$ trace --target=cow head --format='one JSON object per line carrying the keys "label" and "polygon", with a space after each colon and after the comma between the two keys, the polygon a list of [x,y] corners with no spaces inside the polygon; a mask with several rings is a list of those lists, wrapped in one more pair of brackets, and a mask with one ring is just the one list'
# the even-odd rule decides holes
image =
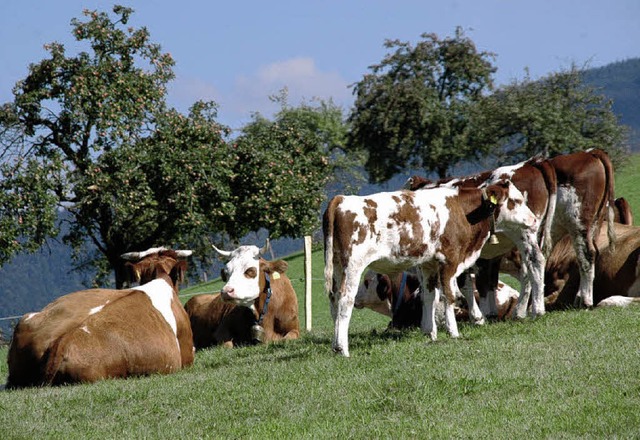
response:
{"label": "cow head", "polygon": [[535,229],[538,225],[538,220],[536,216],[528,207],[524,196],[510,180],[501,180],[483,188],[483,201],[490,209],[494,209],[498,212],[495,217],[496,225],[499,225],[500,229],[512,229],[521,230],[523,227],[529,229]]}
{"label": "cow head", "polygon": [[221,290],[221,295],[224,301],[232,302],[241,305],[250,306],[264,288],[264,273],[283,273],[287,268],[287,263],[281,260],[270,262],[260,258],[261,254],[265,253],[268,247],[268,242],[261,250],[255,245],[241,246],[232,251],[227,251],[221,250],[212,245],[215,251],[227,261],[221,272],[221,278],[226,283]]}
{"label": "cow head", "polygon": [[354,307],[359,308],[368,308],[382,314],[390,317],[392,316],[391,291],[391,281],[388,275],[379,274],[371,270],[367,270],[364,275],[363,280],[358,289],[355,299]]}
{"label": "cow head", "polygon": [[144,284],[157,278],[163,274],[169,275],[175,287],[179,281],[183,281],[186,270],[186,258],[192,254],[192,250],[173,250],[162,247],[159,247],[140,252],[131,252],[120,255],[122,259],[127,260],[125,267],[127,274],[128,282],[137,282]]}

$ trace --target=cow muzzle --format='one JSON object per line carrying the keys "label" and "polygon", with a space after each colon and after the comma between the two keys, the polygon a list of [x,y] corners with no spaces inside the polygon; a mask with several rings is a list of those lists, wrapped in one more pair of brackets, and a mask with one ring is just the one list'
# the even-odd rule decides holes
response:
{"label": "cow muzzle", "polygon": [[222,300],[226,302],[232,303],[238,305],[247,306],[252,305],[255,298],[240,298],[233,287],[227,285],[222,288],[220,293]]}

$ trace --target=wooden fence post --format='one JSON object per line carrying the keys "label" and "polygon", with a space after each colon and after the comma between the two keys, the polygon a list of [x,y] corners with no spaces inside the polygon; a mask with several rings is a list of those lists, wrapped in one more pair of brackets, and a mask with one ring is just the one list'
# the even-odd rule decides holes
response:
{"label": "wooden fence post", "polygon": [[305,326],[307,331],[310,331],[312,327],[312,264],[311,260],[312,252],[312,236],[304,236],[304,247],[305,285]]}

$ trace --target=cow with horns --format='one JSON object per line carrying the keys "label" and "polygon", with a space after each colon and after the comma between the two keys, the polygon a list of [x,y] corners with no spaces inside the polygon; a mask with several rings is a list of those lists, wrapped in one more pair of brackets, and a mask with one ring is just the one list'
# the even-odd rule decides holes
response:
{"label": "cow with horns", "polygon": [[197,350],[215,345],[223,345],[229,347],[286,339],[295,339],[299,337],[299,326],[297,297],[290,280],[285,273],[288,267],[287,262],[283,260],[267,261],[259,256],[267,251],[268,243],[261,250],[256,246],[242,246],[232,251],[225,251],[212,246],[216,252],[227,261],[221,273],[221,277],[225,283],[220,293],[196,295],[185,304],[194,334],[194,342]]}
{"label": "cow with horns", "polygon": [[192,364],[194,359],[193,337],[188,317],[178,298],[178,282],[182,280],[186,267],[186,259],[192,251],[179,251],[162,248],[153,248],[143,252],[133,252],[122,255],[135,280],[144,284],[126,290],[98,289],[83,290],[62,296],[45,307],[41,312],[25,314],[16,326],[9,350],[8,359],[9,374],[6,388],[92,382],[109,378],[119,378],[157,373],[172,373]]}

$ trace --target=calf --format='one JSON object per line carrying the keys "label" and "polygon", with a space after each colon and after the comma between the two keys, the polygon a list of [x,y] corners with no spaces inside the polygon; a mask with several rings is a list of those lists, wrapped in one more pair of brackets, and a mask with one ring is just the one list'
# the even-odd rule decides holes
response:
{"label": "calf", "polygon": [[[335,324],[333,346],[335,352],[348,356],[348,327],[360,279],[365,269],[370,266],[375,272],[394,274],[416,266],[420,268],[425,285],[423,291],[423,315],[420,328],[434,340],[437,336],[434,308],[442,288],[446,301],[445,324],[452,337],[459,336],[453,308],[457,290],[456,277],[474,264],[490,235],[493,223],[502,230],[537,228],[537,219],[525,203],[522,193],[507,180],[481,189],[474,188],[438,188],[419,191],[400,191],[362,196],[336,196],[329,203],[323,217],[323,230],[325,241],[325,287],[329,296],[332,316]],[[472,317],[482,319],[478,308],[471,310]]]}
{"label": "calf", "polygon": [[288,266],[284,260],[267,261],[259,257],[261,251],[255,246],[243,246],[231,252],[222,251],[214,247],[214,249],[228,261],[222,271],[222,278],[226,283],[220,294],[209,294],[193,296],[185,305],[193,330],[196,349],[222,344],[229,347],[260,342],[269,342],[282,339],[295,339],[299,337],[298,303],[296,294],[290,281],[285,272]]}
{"label": "calf", "polygon": [[187,315],[177,296],[178,283],[186,269],[186,262],[181,259],[189,255],[191,251],[177,251],[155,248],[144,253],[124,254],[124,258],[139,260],[128,265],[138,279],[151,280],[145,284],[126,290],[93,289],[76,292],[60,297],[45,307],[41,312],[28,314],[22,317],[15,328],[8,355],[9,376],[7,383],[8,388],[97,381],[102,379],[159,373],[171,373],[192,364],[194,359],[193,338]]}
{"label": "calf", "polygon": [[[613,167],[607,154],[601,150],[596,149],[559,156],[548,160],[534,158],[511,167],[503,167],[466,178],[435,183],[441,185],[476,186],[480,180],[484,185],[499,179],[510,178],[527,199],[528,205],[544,225],[538,238],[544,252],[548,255],[553,245],[567,233],[577,254],[580,275],[579,302],[588,307],[592,306],[594,261],[596,253],[595,233],[603,223],[607,222],[609,241],[614,244],[613,222],[614,194]],[[529,298],[532,297],[532,315],[544,314],[544,290],[542,279],[544,272],[544,261],[531,239],[525,236],[521,243],[517,240],[513,240],[523,256],[524,263],[521,267],[522,290],[516,311],[518,318],[526,315]],[[486,247],[479,261],[478,285],[481,295],[492,295],[498,280],[498,269],[500,265],[500,255],[509,250],[509,241],[499,240],[507,245],[502,247]],[[414,189],[425,185],[424,179],[412,177],[407,184]]]}
{"label": "calf", "polygon": [[[367,270],[359,287],[354,306],[358,308],[368,308],[384,315],[391,317],[390,327],[399,329],[416,327],[420,325],[422,314],[422,303],[419,292],[420,284],[418,275],[408,272],[404,272],[393,277]],[[505,319],[511,314],[518,300],[519,292],[499,280],[496,296],[497,303],[495,307],[498,311],[498,319]],[[481,298],[475,286],[476,277],[472,275],[471,279],[474,295],[481,311],[486,314],[489,307],[487,297]],[[455,315],[457,320],[469,320],[470,316],[466,302],[462,301],[456,303]],[[444,322],[443,316],[438,316],[437,322]],[[438,308],[439,314],[444,309]],[[406,279],[403,286],[402,278]]]}
{"label": "calf", "polygon": [[[486,245],[477,261],[477,285],[481,298],[488,297],[487,303],[489,307],[487,316],[497,316],[496,299],[496,292],[498,281],[498,269],[503,255],[511,251],[515,245],[524,257],[525,264],[520,267],[521,293],[517,310],[520,317],[526,315],[528,297],[533,292],[534,303],[532,309],[533,316],[544,314],[544,303],[543,298],[544,290],[543,281],[545,260],[542,248],[550,249],[551,223],[549,219],[553,218],[556,207],[556,189],[557,185],[555,171],[550,164],[536,157],[512,166],[507,166],[463,178],[447,179],[436,182],[431,182],[416,175],[409,179],[406,185],[409,189],[416,190],[423,188],[444,186],[455,187],[482,187],[499,180],[508,179],[525,195],[527,205],[540,221],[540,228],[536,230],[527,228],[509,231],[505,234],[500,234],[496,244]],[[473,297],[470,292],[466,292],[466,296]],[[464,281],[465,286],[472,283]],[[469,274],[464,274],[465,279]]]}
{"label": "calf", "polygon": [[392,318],[390,326],[396,328],[402,328],[419,326],[422,315],[422,303],[420,299],[420,283],[418,275],[412,272],[403,272],[393,276],[377,273],[371,270],[367,270],[359,287],[355,298],[354,307],[359,308],[367,308]]}

